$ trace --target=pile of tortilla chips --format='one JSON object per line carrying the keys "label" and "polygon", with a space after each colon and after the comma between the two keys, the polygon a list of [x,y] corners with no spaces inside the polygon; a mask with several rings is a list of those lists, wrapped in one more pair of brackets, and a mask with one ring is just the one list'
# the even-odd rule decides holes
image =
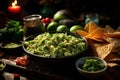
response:
{"label": "pile of tortilla chips", "polygon": [[104,30],[100,27],[96,25],[92,20],[90,23],[89,21],[89,23],[85,25],[84,30],[85,31],[81,30],[76,30],[76,33],[80,35],[85,37],[87,40],[92,40],[90,39],[97,41],[104,42],[105,41],[104,36],[105,38]]}
{"label": "pile of tortilla chips", "polygon": [[93,50],[94,54],[94,56],[100,57],[104,59],[108,62],[118,60],[116,61],[120,61],[120,27],[119,27],[115,30],[111,27],[108,25],[105,26],[105,28],[102,28],[97,25],[92,21],[90,22],[89,23],[85,25],[84,30],[76,30],[76,33],[80,35],[80,36],[84,36],[88,41],[88,42],[91,46]]}

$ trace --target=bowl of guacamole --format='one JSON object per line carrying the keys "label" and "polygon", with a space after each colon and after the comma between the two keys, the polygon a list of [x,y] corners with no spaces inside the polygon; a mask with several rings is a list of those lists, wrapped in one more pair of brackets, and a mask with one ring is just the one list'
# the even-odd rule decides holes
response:
{"label": "bowl of guacamole", "polygon": [[13,54],[13,53],[18,54],[18,52],[20,52],[22,48],[21,43],[23,42],[16,42],[8,41],[4,41],[6,42],[1,42],[0,46],[2,51],[6,53]]}
{"label": "bowl of guacamole", "polygon": [[76,68],[79,73],[85,77],[90,78],[96,78],[101,76],[105,74],[107,68],[107,64],[106,61],[98,57],[90,56],[86,56],[88,57],[83,57],[77,60],[75,64]]}
{"label": "bowl of guacamole", "polygon": [[77,56],[80,55],[82,56],[84,51],[86,51],[87,47],[88,43],[87,45],[87,40],[85,38],[78,36],[73,35],[66,33],[58,33],[44,32],[46,33],[39,34],[36,36],[31,36],[27,38],[26,38],[25,42],[24,40],[22,46],[25,52],[33,57],[46,60],[49,61],[53,60],[54,61],[64,60],[65,62],[65,59],[72,58]]}

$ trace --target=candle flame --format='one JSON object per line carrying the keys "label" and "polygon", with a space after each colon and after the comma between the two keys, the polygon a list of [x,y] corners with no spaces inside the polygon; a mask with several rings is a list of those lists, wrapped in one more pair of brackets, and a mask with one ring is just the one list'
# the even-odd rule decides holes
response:
{"label": "candle flame", "polygon": [[15,0],[12,4],[12,6],[16,6],[17,4],[17,0]]}

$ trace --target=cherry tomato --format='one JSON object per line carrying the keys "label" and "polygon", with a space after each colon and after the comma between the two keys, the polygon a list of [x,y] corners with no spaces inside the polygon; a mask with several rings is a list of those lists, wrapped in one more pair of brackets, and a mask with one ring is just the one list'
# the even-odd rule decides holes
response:
{"label": "cherry tomato", "polygon": [[43,23],[50,23],[52,19],[48,17],[44,18],[41,20]]}
{"label": "cherry tomato", "polygon": [[51,22],[51,18],[47,17],[45,18],[47,23],[50,23]]}

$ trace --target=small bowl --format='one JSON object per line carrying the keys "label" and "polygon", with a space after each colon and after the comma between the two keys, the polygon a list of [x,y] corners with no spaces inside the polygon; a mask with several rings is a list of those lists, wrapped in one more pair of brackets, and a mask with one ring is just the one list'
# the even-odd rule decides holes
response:
{"label": "small bowl", "polygon": [[[13,53],[17,53],[16,54],[20,51],[21,51],[22,47],[21,42],[1,42],[0,47],[2,51],[6,53],[11,53],[9,54]],[[9,46],[8,47],[8,45],[9,45]]]}
{"label": "small bowl", "polygon": [[0,60],[0,75],[5,71],[6,63],[4,61]]}
{"label": "small bowl", "polygon": [[[106,61],[98,57],[94,57],[90,56],[88,57],[83,57],[77,60],[75,64],[77,71],[86,78],[97,78],[102,76],[106,73],[107,65]],[[84,67],[83,69],[83,65],[85,64],[86,60],[87,59],[93,59],[98,61],[98,64],[94,64],[94,66],[97,66],[99,63],[100,61],[100,65],[101,64],[105,67],[102,67],[102,68],[98,70],[92,71],[85,70],[85,65]],[[90,66],[88,67],[86,67],[86,69],[92,67],[88,64],[86,64]],[[91,63],[90,61],[89,63]],[[92,61],[92,63],[93,63],[93,62]],[[94,69],[95,69],[95,68],[94,67]]]}

